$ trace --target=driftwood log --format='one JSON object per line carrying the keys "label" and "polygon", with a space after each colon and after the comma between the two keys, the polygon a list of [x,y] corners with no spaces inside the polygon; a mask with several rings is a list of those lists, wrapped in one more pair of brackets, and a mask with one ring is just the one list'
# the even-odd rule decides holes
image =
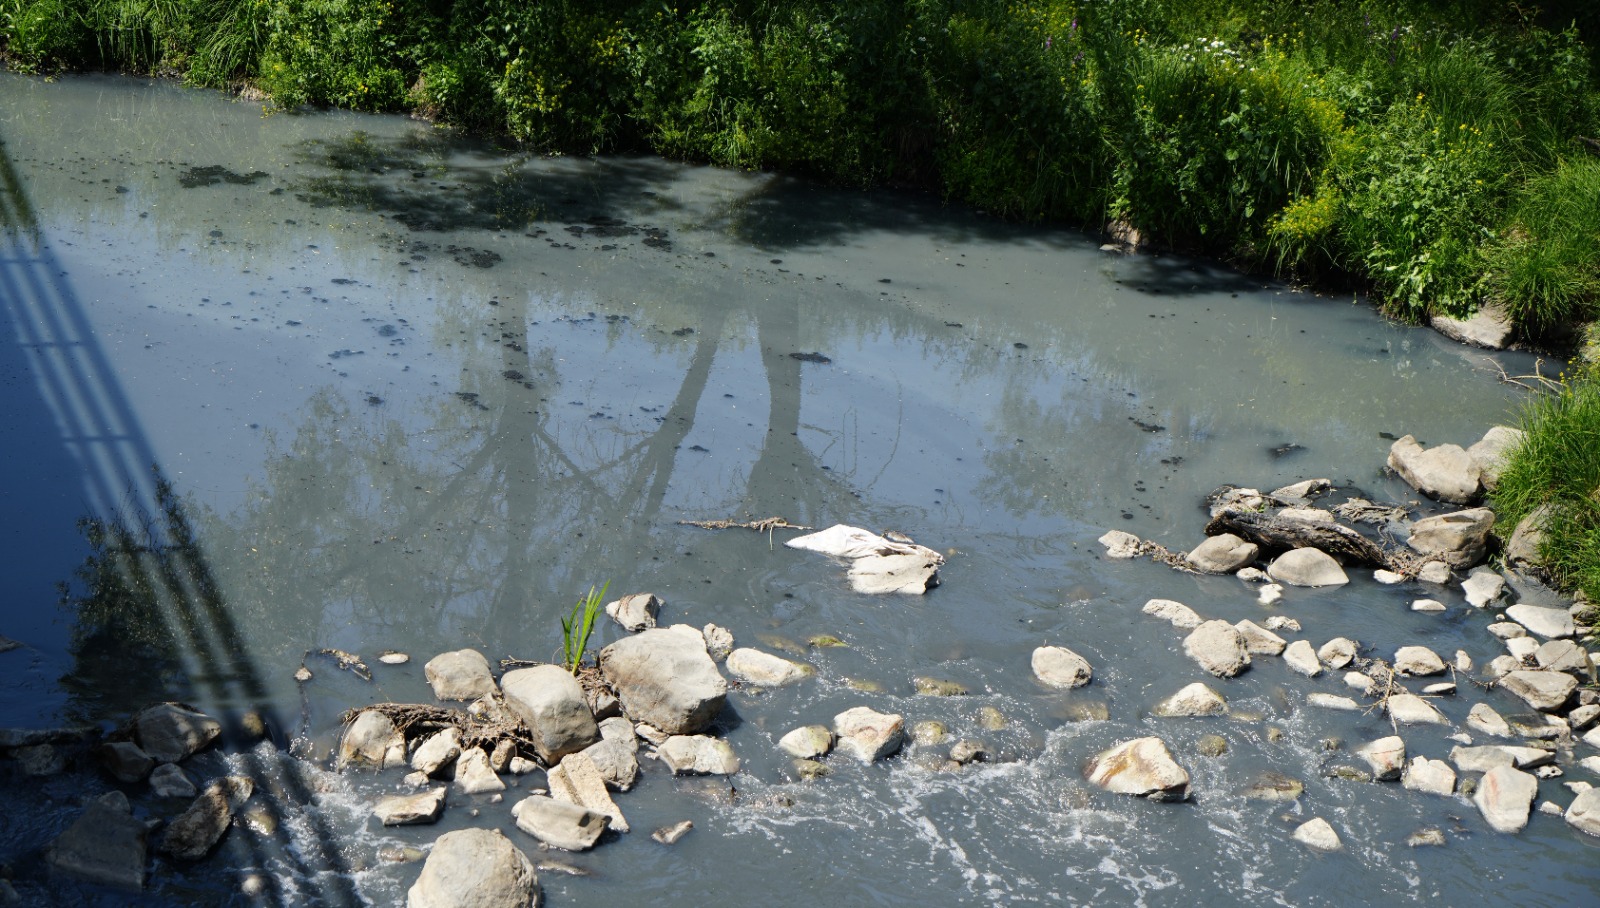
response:
{"label": "driftwood log", "polygon": [[1348,527],[1334,523],[1321,524],[1279,520],[1268,514],[1229,508],[1214,516],[1204,529],[1207,536],[1231,533],[1271,552],[1307,547],[1319,549],[1345,565],[1363,565],[1394,570],[1396,565],[1391,555],[1371,539]]}

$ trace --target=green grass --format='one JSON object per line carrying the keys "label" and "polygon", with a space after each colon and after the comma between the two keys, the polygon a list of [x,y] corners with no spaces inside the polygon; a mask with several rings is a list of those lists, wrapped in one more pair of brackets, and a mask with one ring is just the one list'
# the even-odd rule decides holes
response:
{"label": "green grass", "polygon": [[1492,499],[1505,533],[1533,510],[1546,504],[1552,508],[1540,553],[1548,569],[1566,586],[1583,590],[1592,601],[1600,601],[1600,378],[1589,374],[1567,383],[1559,393],[1536,398],[1525,407],[1522,423],[1528,437],[1511,455]]}
{"label": "green grass", "polygon": [[643,150],[742,168],[781,168],[854,185],[913,182],[1005,217],[1100,225],[1121,219],[1157,241],[1303,277],[1353,277],[1398,318],[1466,313],[1486,301],[1504,306],[1529,333],[1545,333],[1595,315],[1599,177],[1581,137],[1600,138],[1600,95],[1592,49],[1578,28],[1600,29],[1600,13],[1575,0],[1550,0],[1548,15],[1509,0],[868,0],[847,4],[811,0],[472,0],[0,0],[0,45],[13,68],[45,72],[69,66],[180,74],[199,85],[258,85],[283,109],[307,105],[414,111],[556,154]]}
{"label": "green grass", "polygon": [[609,583],[607,582],[598,591],[591,587],[586,595],[575,603],[569,615],[561,620],[563,641],[563,665],[576,675],[584,659],[595,622],[600,612]]}

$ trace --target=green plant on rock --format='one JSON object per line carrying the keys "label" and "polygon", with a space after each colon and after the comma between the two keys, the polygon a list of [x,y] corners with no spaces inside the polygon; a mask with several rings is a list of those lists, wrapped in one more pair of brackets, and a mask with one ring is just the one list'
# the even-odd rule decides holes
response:
{"label": "green plant on rock", "polygon": [[589,639],[609,585],[608,581],[597,591],[592,585],[587,594],[575,603],[569,615],[562,619],[563,649],[563,665],[576,675],[586,652]]}

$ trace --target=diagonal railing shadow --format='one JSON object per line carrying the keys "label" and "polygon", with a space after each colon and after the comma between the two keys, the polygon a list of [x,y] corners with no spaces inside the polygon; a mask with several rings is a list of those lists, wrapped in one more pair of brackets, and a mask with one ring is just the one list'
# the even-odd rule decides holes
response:
{"label": "diagonal railing shadow", "polygon": [[[246,742],[258,736],[245,727],[244,716],[255,715],[269,732],[289,727],[280,721],[183,504],[163,472],[159,460],[63,266],[46,241],[22,181],[0,139],[0,340],[15,343],[41,398],[56,421],[59,445],[75,460],[90,517],[119,541],[109,549],[122,584],[143,594],[172,648],[188,692],[224,717],[227,741]],[[308,904],[335,907],[363,905],[333,832],[316,807],[313,792],[282,752],[282,732],[274,733],[276,749],[244,750],[236,763],[256,779],[255,797],[280,820],[269,830],[236,828],[230,839],[234,859],[246,865],[286,869],[293,880],[292,891],[273,873],[268,888],[254,897],[257,904]]]}

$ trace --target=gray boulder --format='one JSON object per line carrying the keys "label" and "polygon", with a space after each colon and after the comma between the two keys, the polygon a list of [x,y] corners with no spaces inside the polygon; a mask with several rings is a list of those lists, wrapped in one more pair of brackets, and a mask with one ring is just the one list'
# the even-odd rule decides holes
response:
{"label": "gray boulder", "polygon": [[135,736],[141,749],[157,762],[177,763],[211,744],[222,732],[221,722],[181,704],[169,702],[150,707],[140,712],[134,720]]}
{"label": "gray boulder", "polygon": [[1568,700],[1577,687],[1579,681],[1571,675],[1559,672],[1543,671],[1511,671],[1499,680],[1499,684],[1522,699],[1532,708],[1547,712],[1557,710]]}
{"label": "gray boulder", "polygon": [[1479,780],[1473,799],[1491,827],[1501,833],[1517,833],[1527,825],[1538,787],[1536,777],[1509,766],[1499,766],[1490,770]]}
{"label": "gray boulder", "polygon": [[816,672],[811,666],[789,660],[757,649],[745,647],[732,650],[726,658],[726,666],[730,674],[741,681],[760,686],[775,687],[793,684],[813,676]]}
{"label": "gray boulder", "polygon": [[1572,637],[1575,632],[1575,624],[1568,609],[1543,607],[1526,604],[1516,604],[1506,610],[1507,616],[1535,634],[1546,639]]}
{"label": "gray boulder", "polygon": [[358,714],[341,736],[338,754],[338,765],[365,764],[380,768],[405,765],[405,740],[387,716],[376,710],[368,709]]}
{"label": "gray boulder", "polygon": [[1449,720],[1426,700],[1414,694],[1403,693],[1390,696],[1385,702],[1386,710],[1394,721],[1402,725],[1421,724],[1447,725]]}
{"label": "gray boulder", "polygon": [[1505,719],[1486,703],[1478,703],[1473,706],[1469,712],[1466,722],[1468,728],[1493,737],[1509,738],[1513,737],[1513,732]]}
{"label": "gray boulder", "polygon": [[1546,503],[1534,509],[1518,522],[1504,552],[1505,564],[1512,568],[1538,568],[1544,563],[1540,552],[1548,524],[1555,514],[1555,507]]}
{"label": "gray boulder", "polygon": [[855,707],[834,716],[834,730],[838,749],[864,762],[870,763],[886,757],[900,750],[905,737],[903,717],[897,714],[884,714],[866,707]]}
{"label": "gray boulder", "polygon": [[1304,640],[1296,640],[1289,644],[1282,654],[1286,664],[1293,670],[1300,674],[1310,677],[1315,677],[1323,671],[1322,667],[1316,653],[1308,642]]}
{"label": "gray boulder", "polygon": [[103,768],[117,780],[126,783],[135,783],[143,780],[156,765],[156,761],[135,744],[131,742],[113,742],[101,745],[94,754]]}
{"label": "gray boulder", "polygon": [[1479,567],[1474,569],[1462,584],[1463,593],[1469,604],[1479,608],[1485,608],[1491,603],[1500,598],[1506,586],[1504,578],[1497,572],[1487,567]]}
{"label": "gray boulder", "polygon": [[1250,665],[1250,656],[1243,637],[1233,626],[1222,620],[1205,621],[1187,636],[1183,645],[1185,653],[1207,671],[1219,677],[1227,678],[1237,675]]}
{"label": "gray boulder", "polygon": [[568,756],[546,772],[551,797],[573,803],[609,817],[608,828],[621,832],[630,832],[630,827],[621,811],[609,794],[604,776],[586,753],[577,753]]}
{"label": "gray boulder", "polygon": [[739,771],[740,761],[727,741],[705,735],[675,735],[668,738],[658,747],[657,755],[674,775],[731,775]]}
{"label": "gray boulder", "polygon": [[1297,548],[1278,556],[1268,567],[1268,574],[1274,579],[1294,586],[1311,587],[1321,587],[1342,585],[1349,583],[1349,578],[1337,561],[1320,550],[1312,548]]}
{"label": "gray boulder", "polygon": [[125,797],[92,801],[85,811],[47,850],[46,859],[52,873],[128,890],[140,890],[144,885],[148,830],[144,823],[132,816]]}
{"label": "gray boulder", "polygon": [[1480,469],[1466,451],[1457,445],[1447,444],[1426,450],[1409,434],[1392,443],[1387,462],[1409,485],[1428,496],[1447,502],[1465,504],[1476,498],[1481,488]]}
{"label": "gray boulder", "polygon": [[1592,836],[1600,836],[1600,788],[1591,788],[1579,793],[1565,813],[1565,820],[1577,830]]}
{"label": "gray boulder", "polygon": [[471,828],[444,833],[435,843],[416,882],[407,893],[406,908],[534,908],[540,901],[540,890],[535,868],[528,858],[501,833],[495,830]]}
{"label": "gray boulder", "polygon": [[1525,440],[1525,433],[1521,430],[1504,426],[1494,426],[1489,429],[1482,438],[1467,449],[1468,456],[1479,466],[1481,482],[1486,489],[1493,491],[1512,451]]}
{"label": "gray boulder", "polygon": [[1090,682],[1093,670],[1087,660],[1067,648],[1055,646],[1041,646],[1034,650],[1031,657],[1031,667],[1036,679],[1049,686],[1062,689],[1077,688]]}
{"label": "gray boulder", "polygon": [[854,560],[850,565],[847,576],[852,589],[856,592],[866,594],[886,594],[891,593],[920,595],[939,585],[938,569],[943,560],[942,556],[917,554],[890,554],[886,555],[871,555]]}
{"label": "gray boulder", "polygon": [[234,776],[216,779],[209,783],[192,804],[166,827],[156,846],[158,851],[180,860],[198,861],[211,851],[229,829],[235,811],[253,794],[253,782],[246,776]]}
{"label": "gray boulder", "polygon": [[1408,546],[1422,555],[1445,563],[1454,569],[1465,569],[1479,564],[1486,556],[1488,540],[1496,516],[1488,508],[1474,508],[1417,520],[1411,525]]}
{"label": "gray boulder", "polygon": [[682,624],[667,628],[650,629],[608,645],[600,653],[600,665],[607,682],[616,690],[628,717],[673,734],[691,734],[706,728],[725,705],[727,684],[708,653],[703,632]]}
{"label": "gray boulder", "polygon": [[778,743],[778,747],[786,753],[799,759],[816,759],[827,754],[833,747],[834,737],[831,731],[824,725],[812,725],[794,729],[783,736]]}
{"label": "gray boulder", "polygon": [[1164,801],[1186,800],[1189,796],[1189,775],[1173,758],[1165,743],[1159,738],[1151,736],[1128,741],[1097,754],[1086,766],[1085,775],[1089,782],[1108,791]]}
{"label": "gray boulder", "polygon": [[662,602],[652,593],[636,593],[606,604],[605,612],[618,624],[630,632],[636,632],[655,627]]}
{"label": "gray boulder", "polygon": [[1342,850],[1343,845],[1335,830],[1327,821],[1321,818],[1314,818],[1297,827],[1292,834],[1293,839],[1316,851],[1331,852]]}
{"label": "gray boulder", "polygon": [[383,826],[430,824],[437,821],[444,809],[447,791],[443,786],[425,792],[409,795],[384,798],[375,805],[373,812]]}
{"label": "gray boulder", "polygon": [[1252,654],[1271,655],[1275,656],[1282,654],[1288,643],[1281,637],[1247,619],[1239,622],[1234,626],[1243,638],[1247,651]]}
{"label": "gray boulder", "polygon": [[412,769],[431,777],[439,776],[444,769],[452,765],[461,754],[459,729],[452,726],[428,737],[413,751],[410,763]]}
{"label": "gray boulder", "polygon": [[639,772],[637,740],[630,728],[627,741],[605,735],[605,731],[602,727],[602,740],[580,752],[595,766],[608,787],[621,791],[629,791],[636,782]]}
{"label": "gray boulder", "polygon": [[1402,776],[1406,763],[1406,750],[1404,740],[1397,736],[1390,736],[1369,743],[1356,750],[1355,754],[1369,765],[1375,778],[1380,781],[1390,781],[1398,779]]}
{"label": "gray boulder", "polygon": [[1496,350],[1503,349],[1510,343],[1514,333],[1514,323],[1503,307],[1485,303],[1468,318],[1463,319],[1441,314],[1430,317],[1430,327],[1447,337],[1460,343]]}
{"label": "gray boulder", "polygon": [[493,676],[486,658],[474,649],[463,649],[438,655],[424,665],[425,676],[438,699],[460,701],[479,699],[491,693],[495,687]]}
{"label": "gray boulder", "polygon": [[1398,648],[1394,658],[1393,667],[1396,672],[1407,675],[1426,676],[1444,673],[1448,668],[1443,660],[1429,648],[1421,646],[1407,646]]}
{"label": "gray boulder", "polygon": [[1157,704],[1152,711],[1153,715],[1160,717],[1199,717],[1225,715],[1228,709],[1225,699],[1217,692],[1201,682],[1195,682],[1183,688],[1176,693]]}
{"label": "gray boulder", "polygon": [[1183,629],[1191,629],[1199,626],[1203,619],[1188,606],[1174,600],[1158,599],[1149,599],[1142,609],[1142,613],[1167,621],[1175,627]]}
{"label": "gray boulder", "polygon": [[553,847],[578,852],[592,848],[607,829],[608,817],[573,803],[535,794],[516,804],[512,809],[517,828]]}
{"label": "gray boulder", "polygon": [[1586,649],[1569,639],[1555,639],[1546,642],[1538,647],[1534,654],[1535,661],[1542,670],[1562,672],[1572,674],[1583,680],[1593,680],[1595,676],[1595,667]]}
{"label": "gray boulder", "polygon": [[167,763],[154,768],[149,777],[149,782],[153,794],[160,798],[195,798],[198,793],[194,783],[188,776],[183,769],[175,764]]}
{"label": "gray boulder", "polygon": [[[530,730],[538,757],[547,764],[555,764],[568,754],[583,750],[599,740],[600,733],[581,686],[569,671],[559,666],[547,664],[510,671],[502,679],[501,686],[506,704]],[[701,640],[699,632],[695,631],[692,638]]]}
{"label": "gray boulder", "polygon": [[1321,662],[1333,669],[1343,668],[1353,660],[1357,653],[1357,643],[1349,638],[1336,637],[1326,643],[1318,649],[1317,655]]}
{"label": "gray boulder", "polygon": [[456,762],[455,783],[462,792],[468,794],[481,794],[502,791],[507,787],[490,766],[489,756],[481,747],[473,747],[462,751]]}
{"label": "gray boulder", "polygon": [[1189,566],[1201,572],[1219,574],[1230,573],[1253,562],[1259,553],[1259,547],[1232,534],[1224,533],[1208,538],[1187,554],[1186,561]]}

